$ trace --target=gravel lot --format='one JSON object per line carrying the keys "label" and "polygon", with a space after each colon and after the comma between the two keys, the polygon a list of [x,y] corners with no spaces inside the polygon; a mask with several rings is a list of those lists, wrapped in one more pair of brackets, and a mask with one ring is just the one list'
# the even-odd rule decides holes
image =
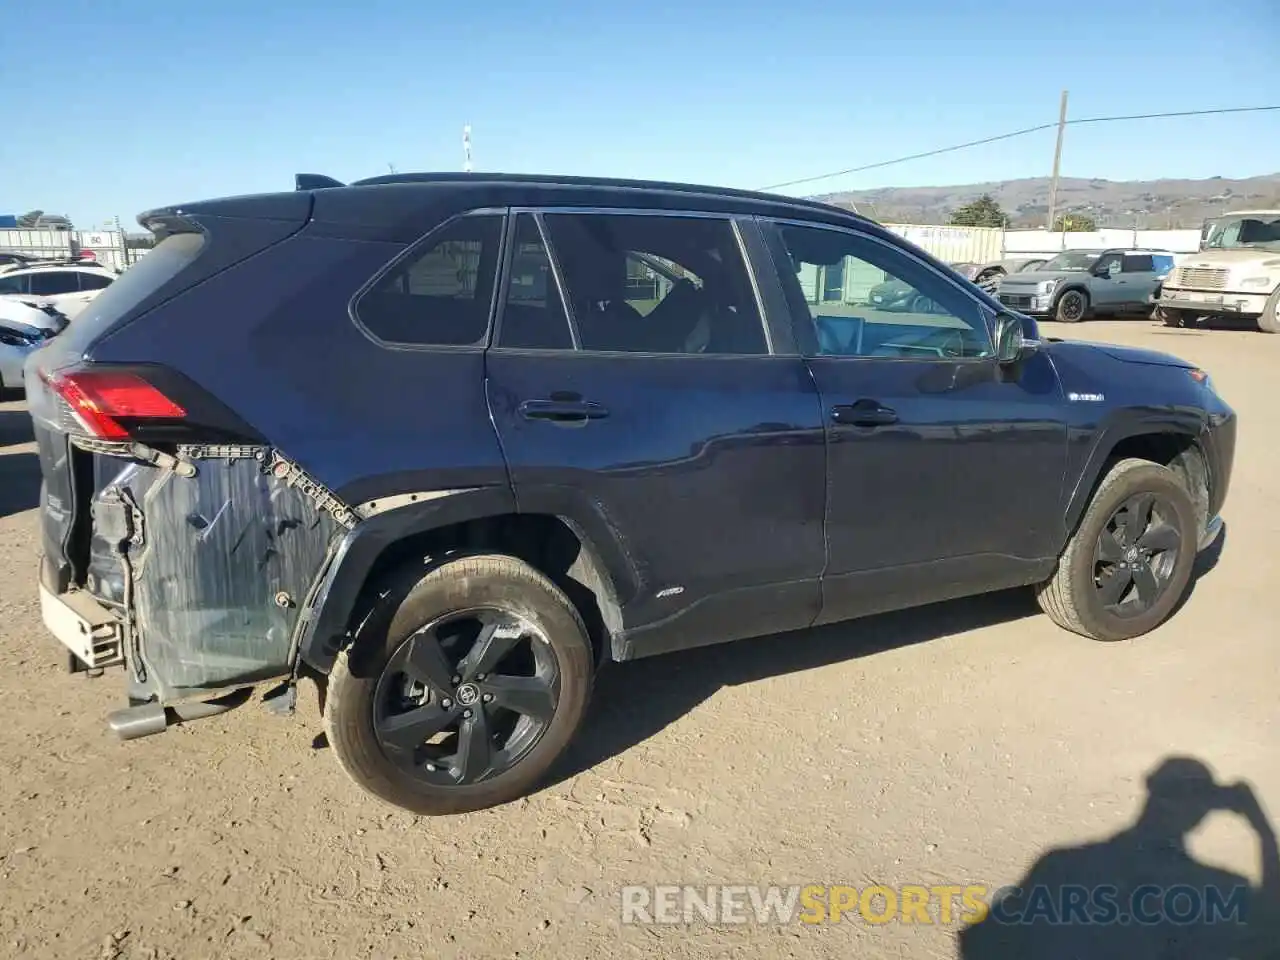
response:
{"label": "gravel lot", "polygon": [[[1280,817],[1280,760],[1276,725],[1280,667],[1280,592],[1277,588],[1280,338],[1245,331],[1169,331],[1141,320],[1044,326],[1049,334],[1143,345],[1180,354],[1204,366],[1243,418],[1221,552],[1208,560],[1187,605],[1167,626],[1135,642],[1104,646],[1058,631],[1022,591],[613,667],[600,680],[593,715],[560,780],[522,803],[460,818],[417,820],[366,797],[345,779],[322,742],[314,690],[306,688],[296,717],[278,720],[256,705],[126,745],[113,740],[103,720],[124,698],[118,670],[96,681],[63,673],[62,657],[42,628],[35,596],[37,463],[22,403],[0,403],[0,955],[8,957],[169,958],[748,956],[943,957],[957,953],[956,923],[623,926],[619,892],[625,884],[1014,884],[1048,849],[1106,840],[1133,824],[1147,794],[1144,776],[1169,756],[1196,757],[1222,781],[1248,780],[1272,815]],[[1190,836],[1195,857],[1260,882],[1262,841],[1244,817],[1217,809]]]}

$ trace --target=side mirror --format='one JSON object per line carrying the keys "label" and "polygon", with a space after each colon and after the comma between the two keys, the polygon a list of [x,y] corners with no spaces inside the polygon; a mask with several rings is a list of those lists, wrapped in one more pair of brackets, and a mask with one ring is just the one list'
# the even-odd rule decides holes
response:
{"label": "side mirror", "polygon": [[996,318],[994,335],[996,355],[999,362],[1003,364],[1016,362],[1034,347],[1034,342],[1026,339],[1023,323],[1019,316],[1009,313],[1000,313]]}

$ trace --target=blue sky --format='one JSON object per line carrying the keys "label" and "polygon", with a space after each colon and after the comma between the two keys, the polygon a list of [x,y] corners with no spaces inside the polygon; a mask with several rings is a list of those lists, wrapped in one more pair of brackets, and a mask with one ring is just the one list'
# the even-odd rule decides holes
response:
{"label": "blue sky", "polygon": [[[476,169],[647,177],[754,187],[885,159],[1055,120],[1060,89],[1070,88],[1072,117],[1280,103],[1275,38],[1280,32],[1277,0],[1176,0],[1113,4],[946,0],[802,0],[753,6],[743,0],[624,3],[363,0],[360,4],[266,0],[193,4],[144,0],[11,3],[4,13],[0,49],[4,134],[0,141],[0,213],[34,208],[68,214],[85,229],[118,214],[128,224],[144,208],[209,196],[289,188],[300,169],[351,179],[398,170],[460,169],[462,124],[472,123]],[[1280,171],[1280,113],[1069,127],[1063,174],[1114,179],[1256,175]],[[1045,175],[1051,164],[1053,133],[1046,133],[796,188],[797,193],[891,185],[945,184]]]}

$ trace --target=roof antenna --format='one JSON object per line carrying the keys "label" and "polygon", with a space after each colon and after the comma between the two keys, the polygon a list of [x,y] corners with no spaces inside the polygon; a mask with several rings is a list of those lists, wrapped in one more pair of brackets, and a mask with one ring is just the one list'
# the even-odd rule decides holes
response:
{"label": "roof antenna", "polygon": [[470,124],[465,124],[463,130],[463,146],[464,156],[463,171],[467,173],[472,173],[471,130]]}

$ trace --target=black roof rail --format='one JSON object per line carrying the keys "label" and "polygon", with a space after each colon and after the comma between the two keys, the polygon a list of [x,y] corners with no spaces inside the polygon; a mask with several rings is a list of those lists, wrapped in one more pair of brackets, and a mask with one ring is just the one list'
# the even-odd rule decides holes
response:
{"label": "black roof rail", "polygon": [[299,191],[332,188],[347,186],[336,179],[322,174],[298,173],[295,177],[295,189]]}

